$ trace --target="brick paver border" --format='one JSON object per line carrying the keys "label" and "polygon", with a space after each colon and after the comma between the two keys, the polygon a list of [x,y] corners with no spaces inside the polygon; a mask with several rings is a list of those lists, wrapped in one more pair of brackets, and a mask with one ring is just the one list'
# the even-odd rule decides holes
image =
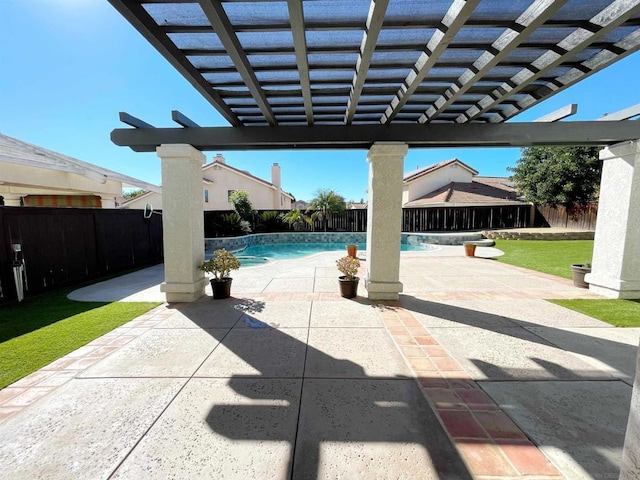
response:
{"label": "brick paver border", "polygon": [[399,306],[398,302],[387,302],[378,306],[378,312],[388,332],[411,369],[425,397],[436,413],[443,428],[461,455],[473,477],[477,479],[520,478],[529,478],[533,476],[538,480],[560,480],[562,476],[538,448],[478,385],[465,370],[409,311]]}

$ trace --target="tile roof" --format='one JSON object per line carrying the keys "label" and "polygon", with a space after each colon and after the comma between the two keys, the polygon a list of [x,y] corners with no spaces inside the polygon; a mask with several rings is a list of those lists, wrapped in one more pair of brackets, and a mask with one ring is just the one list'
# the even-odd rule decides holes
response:
{"label": "tile roof", "polygon": [[515,189],[511,186],[509,178],[493,177],[476,177],[471,183],[461,182],[452,182],[404,205],[406,207],[422,207],[443,204],[449,205],[456,204],[476,205],[479,204],[503,204],[524,203],[517,196]]}

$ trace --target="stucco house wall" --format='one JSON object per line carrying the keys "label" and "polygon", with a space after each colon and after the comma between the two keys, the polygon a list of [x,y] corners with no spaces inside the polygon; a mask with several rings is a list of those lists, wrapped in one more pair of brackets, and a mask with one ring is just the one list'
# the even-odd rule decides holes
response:
{"label": "stucco house wall", "polygon": [[[255,210],[290,210],[293,198],[281,189],[280,182],[280,167],[277,163],[272,166],[272,182],[267,181],[254,176],[248,172],[237,169],[227,164],[223,156],[218,154],[212,163],[203,166],[203,202],[205,211],[219,210],[230,210],[234,207],[229,201],[229,192],[237,190],[244,190],[248,192],[249,198]],[[122,208],[143,209],[146,203],[151,203],[155,210],[162,210],[162,195],[155,193],[147,193],[126,202]]]}
{"label": "stucco house wall", "polygon": [[404,181],[402,200],[403,205],[419,198],[426,194],[444,186],[452,182],[472,182],[474,175],[478,173],[471,169],[455,158],[454,160],[445,163],[440,167],[436,167],[422,175],[416,174],[415,178],[410,178]]}
{"label": "stucco house wall", "polygon": [[104,208],[115,208],[123,202],[123,186],[143,188],[151,191],[158,190],[157,186],[103,168],[5,135],[0,134],[0,192],[5,206],[38,205],[54,196],[56,200],[60,199],[60,206],[85,206],[76,204],[78,199],[96,197],[97,206]]}

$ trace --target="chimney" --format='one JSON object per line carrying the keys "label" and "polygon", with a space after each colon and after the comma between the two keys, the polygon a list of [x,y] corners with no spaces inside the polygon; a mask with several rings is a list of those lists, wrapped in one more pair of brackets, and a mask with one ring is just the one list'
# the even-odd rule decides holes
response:
{"label": "chimney", "polygon": [[226,161],[223,155],[219,153],[217,154],[216,154],[213,160],[215,162],[226,164]]}
{"label": "chimney", "polygon": [[281,169],[278,163],[274,163],[272,166],[271,171],[272,184],[273,184],[279,189],[281,189]]}

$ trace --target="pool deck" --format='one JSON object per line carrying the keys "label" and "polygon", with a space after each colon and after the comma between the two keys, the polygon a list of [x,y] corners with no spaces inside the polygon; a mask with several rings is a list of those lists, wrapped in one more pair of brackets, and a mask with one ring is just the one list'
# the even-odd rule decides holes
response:
{"label": "pool deck", "polygon": [[[617,478],[632,389],[640,329],[620,329],[545,301],[552,298],[598,298],[568,281],[486,259],[464,257],[461,245],[432,252],[402,252],[400,278],[405,288],[398,302],[369,302],[361,284],[357,300],[343,300],[337,293],[336,251],[234,271],[233,299],[213,301],[209,296],[191,304],[162,305],[0,392],[0,461],[6,478],[88,479],[105,478],[155,479],[159,478],[306,479],[316,478],[571,479]],[[101,284],[102,294],[130,300],[154,297],[163,269],[154,267]],[[82,290],[73,294],[90,301],[98,290]]]}

